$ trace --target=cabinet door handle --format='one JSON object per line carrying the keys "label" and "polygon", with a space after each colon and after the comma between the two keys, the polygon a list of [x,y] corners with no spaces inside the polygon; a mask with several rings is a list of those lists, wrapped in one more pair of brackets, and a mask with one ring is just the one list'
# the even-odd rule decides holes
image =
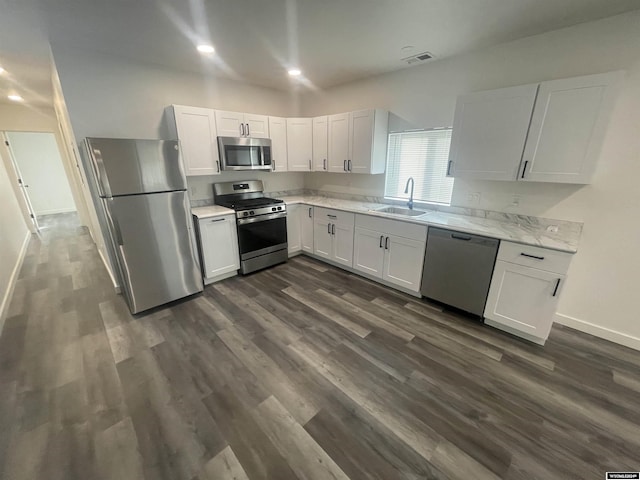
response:
{"label": "cabinet door handle", "polygon": [[246,136],[250,137],[250,128],[248,123],[244,125],[246,125]]}
{"label": "cabinet door handle", "polygon": [[451,238],[459,240],[468,241],[470,241],[472,237],[468,236],[453,234],[451,234]]}
{"label": "cabinet door handle", "polygon": [[245,136],[244,125],[243,123],[240,123],[239,127],[240,129],[240,135],[241,137]]}
{"label": "cabinet door handle", "polygon": [[528,161],[525,161],[524,164],[521,176],[521,179],[524,179],[525,177],[526,170],[528,163]]}
{"label": "cabinet door handle", "polygon": [[308,211],[309,213],[309,218],[312,218],[312,207],[309,207]]}
{"label": "cabinet door handle", "polygon": [[217,159],[216,164],[217,168],[217,172],[220,173],[220,163]]}
{"label": "cabinet door handle", "polygon": [[327,170],[327,160],[325,159],[323,159],[323,169],[326,170]]}
{"label": "cabinet door handle", "polygon": [[331,223],[328,223],[328,234],[331,235]]}
{"label": "cabinet door handle", "polygon": [[276,169],[276,163],[275,159],[272,159],[272,171],[275,171]]}
{"label": "cabinet door handle", "polygon": [[349,159],[347,162],[348,167],[348,171],[352,171],[352,161]]}
{"label": "cabinet door handle", "polygon": [[451,176],[451,168],[453,161],[449,161],[448,164],[447,169],[446,176]]}
{"label": "cabinet door handle", "polygon": [[211,220],[212,224],[214,222],[219,222],[227,220],[224,218],[216,218],[218,219],[213,219]]}
{"label": "cabinet door handle", "polygon": [[335,235],[335,224],[332,224],[331,231],[332,229],[331,234],[334,235]]}
{"label": "cabinet door handle", "polygon": [[520,255],[525,257],[532,258],[538,260],[544,260],[545,257],[541,256],[539,256],[528,254],[523,252],[522,251]]}
{"label": "cabinet door handle", "polygon": [[347,162],[346,158],[343,162],[343,170],[346,171],[347,171]]}
{"label": "cabinet door handle", "polygon": [[388,250],[389,248],[389,237],[386,237],[385,240],[385,250]]}
{"label": "cabinet door handle", "polygon": [[312,171],[312,161],[313,160],[309,159],[309,171]]}
{"label": "cabinet door handle", "polygon": [[379,247],[382,248],[383,248],[383,241],[384,237],[382,234],[380,237]]}
{"label": "cabinet door handle", "polygon": [[556,283],[552,296],[555,297],[558,291],[558,290],[561,280],[559,277],[556,282]]}
{"label": "cabinet door handle", "polygon": [[334,218],[337,218],[337,216],[332,214],[327,214],[328,217],[336,219]]}

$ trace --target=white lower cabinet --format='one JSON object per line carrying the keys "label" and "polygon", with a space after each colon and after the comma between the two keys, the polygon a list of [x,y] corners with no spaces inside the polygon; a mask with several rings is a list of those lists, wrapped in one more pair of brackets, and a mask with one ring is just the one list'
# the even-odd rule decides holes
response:
{"label": "white lower cabinet", "polygon": [[345,266],[352,267],[353,263],[354,233],[355,214],[351,213],[323,208],[317,207],[314,210],[314,240],[313,250],[314,254]]}
{"label": "white lower cabinet", "polygon": [[536,247],[529,247],[502,241],[494,270],[484,314],[486,323],[539,344],[544,344],[552,327],[554,316],[571,257],[571,254],[552,251]]}
{"label": "white lower cabinet", "polygon": [[314,207],[306,205],[301,205],[299,212],[301,235],[301,245],[302,251],[313,253],[314,249]]}
{"label": "white lower cabinet", "polygon": [[[301,237],[301,223],[300,221],[301,205],[291,205],[287,207],[287,233],[288,251],[289,255],[297,253],[302,250]],[[307,213],[304,210],[303,208],[303,213]]]}
{"label": "white lower cabinet", "polygon": [[353,268],[369,275],[411,291],[418,292],[420,287],[426,242],[426,234],[427,230],[425,226],[364,215],[357,215],[354,239],[354,259]]}
{"label": "white lower cabinet", "polygon": [[211,283],[230,274],[234,274],[240,267],[239,261],[238,244],[235,215],[227,215],[220,217],[198,219],[198,223],[200,240],[202,267],[205,284]]}

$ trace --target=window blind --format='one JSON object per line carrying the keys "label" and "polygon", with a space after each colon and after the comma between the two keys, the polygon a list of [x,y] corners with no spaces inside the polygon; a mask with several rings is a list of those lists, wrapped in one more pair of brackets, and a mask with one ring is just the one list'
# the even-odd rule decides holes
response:
{"label": "window blind", "polygon": [[406,183],[409,177],[413,177],[415,182],[414,200],[433,203],[450,204],[453,186],[453,179],[446,176],[452,128],[444,128],[424,131],[393,133],[389,134],[385,183],[385,197],[393,199],[409,199],[409,193],[404,193]]}

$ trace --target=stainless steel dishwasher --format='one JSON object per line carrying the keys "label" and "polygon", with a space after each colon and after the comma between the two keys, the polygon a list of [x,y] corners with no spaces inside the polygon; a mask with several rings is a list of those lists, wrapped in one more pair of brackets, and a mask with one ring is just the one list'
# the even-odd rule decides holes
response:
{"label": "stainless steel dishwasher", "polygon": [[421,290],[422,295],[429,298],[482,317],[498,250],[499,240],[482,236],[474,235],[438,228],[429,227]]}

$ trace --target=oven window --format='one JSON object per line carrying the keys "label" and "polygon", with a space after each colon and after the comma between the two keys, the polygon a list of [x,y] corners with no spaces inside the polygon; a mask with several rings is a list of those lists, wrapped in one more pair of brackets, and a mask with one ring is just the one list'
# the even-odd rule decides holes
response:
{"label": "oven window", "polygon": [[247,167],[261,164],[260,163],[260,151],[261,147],[257,146],[250,146],[228,145],[224,147],[225,149],[226,163],[230,166],[242,166]]}
{"label": "oven window", "polygon": [[287,236],[286,217],[238,225],[238,234],[240,253],[241,255],[253,252],[285,243],[287,242]]}

